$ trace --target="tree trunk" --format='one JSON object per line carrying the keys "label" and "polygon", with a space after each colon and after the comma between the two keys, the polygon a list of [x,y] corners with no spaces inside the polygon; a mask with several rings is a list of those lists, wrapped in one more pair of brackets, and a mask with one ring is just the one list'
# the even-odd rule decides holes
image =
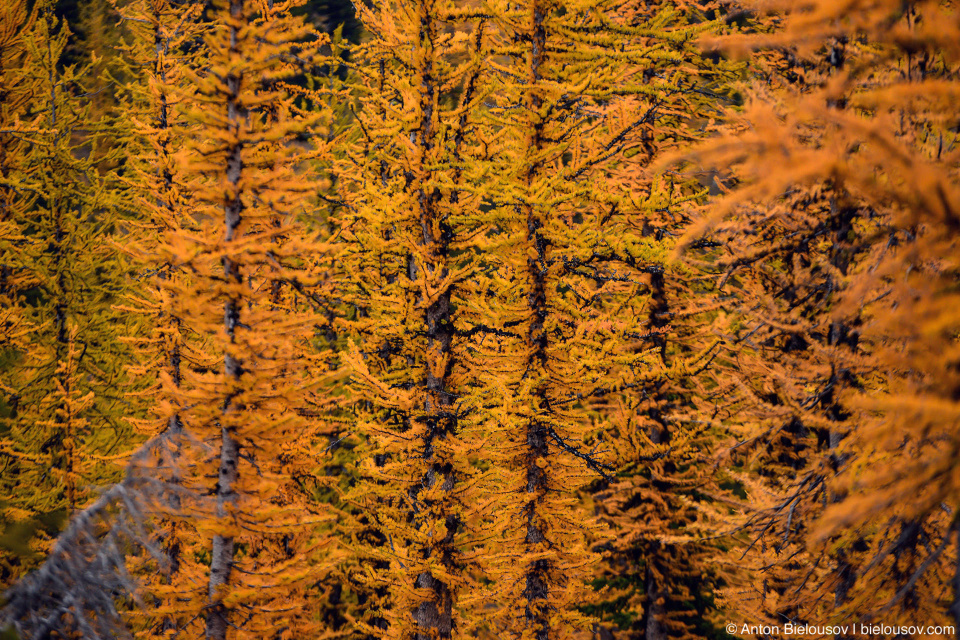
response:
{"label": "tree trunk", "polygon": [[659,589],[652,571],[648,566],[646,573],[646,583],[645,585],[647,600],[645,611],[645,640],[666,640],[667,636],[666,630],[662,621],[665,611],[662,599],[663,594]]}
{"label": "tree trunk", "polygon": [[[223,604],[223,593],[231,574],[235,549],[233,536],[218,534],[213,538],[208,596],[210,601],[206,621],[206,639],[211,640],[225,640],[229,614]],[[222,412],[225,424],[221,428],[221,450],[216,493],[217,497],[216,515],[219,520],[227,516],[227,504],[235,504],[237,497],[234,486],[238,478],[239,444],[226,419],[229,413],[243,409],[234,405],[232,395],[224,400]],[[228,155],[225,169],[227,179],[232,188],[232,198],[224,206],[225,240],[227,247],[233,241],[241,220],[242,205],[238,188],[242,173],[242,142],[235,142]],[[230,352],[240,321],[241,299],[231,298],[225,303],[224,312],[225,328],[229,341],[224,359],[225,376],[238,381],[243,371],[242,362]],[[231,131],[239,131],[244,125],[246,110],[239,102],[241,78],[232,73],[227,76],[225,83],[228,91],[227,126]],[[228,255],[223,258],[224,280],[238,284],[242,282],[239,263]],[[230,15],[238,22],[243,15],[243,0],[230,0]],[[239,54],[237,22],[230,25],[231,53]]]}

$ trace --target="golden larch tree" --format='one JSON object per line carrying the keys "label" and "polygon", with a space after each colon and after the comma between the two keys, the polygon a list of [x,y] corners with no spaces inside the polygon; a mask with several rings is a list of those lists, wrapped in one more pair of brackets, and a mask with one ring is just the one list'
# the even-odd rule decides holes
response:
{"label": "golden larch tree", "polygon": [[[201,546],[209,567],[182,567],[172,584],[185,619],[202,620],[207,638],[244,637],[288,637],[295,633],[318,633],[304,595],[320,571],[322,507],[306,499],[300,482],[320,469],[320,424],[309,416],[307,401],[326,367],[312,356],[316,319],[297,291],[318,285],[310,255],[318,248],[303,226],[311,183],[301,160],[305,151],[295,140],[311,120],[293,115],[292,95],[283,83],[311,61],[323,38],[289,12],[298,4],[233,1],[215,3],[202,37],[208,60],[202,68],[182,68],[189,85],[190,105],[182,109],[184,126],[176,128],[186,143],[179,169],[183,190],[192,194],[189,213],[160,228],[162,240],[155,250],[161,267],[170,268],[171,277],[157,279],[166,318],[175,318],[205,356],[180,369],[180,381],[167,373],[159,376],[163,399],[182,423],[190,472],[181,478],[191,501],[181,500],[180,510],[192,516],[192,527],[180,529],[186,544]],[[207,357],[218,363],[205,367]]]}
{"label": "golden larch tree", "polygon": [[[710,24],[685,25],[667,5],[642,17],[624,3],[531,2],[490,4],[492,53],[485,131],[496,176],[489,202],[496,232],[489,234],[485,248],[496,268],[485,323],[496,330],[496,339],[477,343],[474,359],[490,370],[488,402],[499,401],[489,418],[495,475],[487,491],[505,506],[491,517],[487,567],[502,605],[496,617],[506,632],[525,638],[567,637],[589,626],[590,616],[601,608],[587,606],[590,580],[600,568],[600,549],[612,542],[611,532],[590,516],[600,505],[577,494],[592,481],[611,482],[616,466],[636,463],[636,420],[623,421],[624,403],[639,411],[633,396],[642,397],[711,349],[708,343],[668,363],[655,340],[670,319],[661,304],[669,241],[651,231],[655,211],[680,205],[701,190],[669,185],[645,171],[643,161],[661,145],[686,143],[680,112],[699,104],[687,94],[700,90],[686,69],[672,72],[684,48]],[[625,516],[604,517],[604,524],[621,525]],[[608,513],[622,509],[610,499]]]}
{"label": "golden larch tree", "polygon": [[[766,521],[795,545],[785,552],[794,566],[774,566],[781,591],[801,594],[801,601],[785,602],[786,610],[816,621],[866,620],[908,624],[919,619],[941,623],[948,603],[943,600],[957,552],[951,533],[955,525],[955,416],[951,408],[956,356],[955,260],[958,189],[953,100],[957,90],[957,6],[940,2],[804,3],[771,2],[755,8],[773,13],[773,27],[725,39],[730,50],[760,50],[752,59],[760,70],[742,114],[732,118],[736,131],[705,146],[703,158],[734,173],[739,187],[704,219],[700,232],[737,219],[758,231],[754,244],[737,249],[739,266],[758,264],[756,271],[742,270],[749,296],[758,299],[751,338],[767,383],[766,402],[783,420],[773,431],[769,476],[792,466]],[[764,592],[763,576],[757,577],[756,592]]]}
{"label": "golden larch tree", "polygon": [[353,78],[354,116],[345,138],[352,144],[335,171],[341,205],[335,217],[343,303],[346,307],[341,330],[351,345],[343,360],[354,380],[348,407],[354,414],[363,457],[358,480],[346,496],[357,512],[353,534],[361,561],[349,577],[364,593],[366,612],[360,627],[363,632],[389,638],[449,638],[464,632],[481,613],[460,601],[471,579],[471,513],[479,496],[470,478],[477,472],[471,462],[471,382],[478,374],[463,363],[463,346],[472,326],[467,314],[479,269],[474,238],[485,230],[480,211],[482,163],[471,162],[476,104],[483,97],[476,82],[482,62],[483,25],[470,7],[446,0],[404,0],[357,5],[359,18],[372,37],[350,51],[350,60],[361,68]]}
{"label": "golden larch tree", "polygon": [[[125,206],[130,213],[124,225],[128,231],[121,245],[136,266],[138,285],[119,308],[139,319],[126,339],[135,352],[128,369],[131,382],[127,396],[146,406],[146,415],[130,419],[144,435],[158,439],[155,476],[168,484],[165,504],[153,505],[160,525],[154,531],[165,551],[162,564],[149,554],[134,558],[131,573],[142,577],[155,603],[147,613],[146,633],[161,636],[182,626],[177,599],[180,594],[177,577],[183,564],[192,562],[196,554],[186,546],[190,540],[183,532],[190,522],[177,491],[184,465],[179,453],[184,434],[179,398],[164,394],[165,384],[178,390],[182,385],[184,368],[200,369],[216,367],[216,359],[175,313],[170,288],[162,282],[186,277],[180,268],[161,259],[160,252],[169,233],[199,230],[192,216],[191,195],[184,185],[183,167],[176,156],[177,149],[196,129],[184,122],[184,106],[192,93],[183,69],[200,66],[206,57],[196,47],[206,23],[201,22],[202,6],[198,3],[163,0],[145,0],[114,7],[126,29],[113,64],[114,80],[120,88],[114,97],[124,117],[122,125],[114,128],[117,143],[124,151]],[[186,50],[190,45],[196,48],[188,57]]]}
{"label": "golden larch tree", "polygon": [[[5,403],[3,446],[9,467],[2,477],[10,495],[5,516],[39,530],[32,551],[41,552],[67,516],[87,501],[89,485],[116,477],[120,469],[114,462],[132,445],[130,425],[125,418],[132,408],[124,405],[119,388],[125,351],[117,336],[125,331],[123,317],[112,308],[124,290],[130,269],[110,239],[116,231],[116,182],[92,160],[101,146],[82,94],[85,68],[63,66],[62,58],[71,30],[55,17],[51,3],[38,3],[29,15],[17,4],[4,12],[5,27],[12,29],[8,63],[19,59],[22,66],[5,70],[4,82],[11,99],[3,104],[8,126],[4,148],[4,228],[9,240],[2,248],[5,298],[21,327],[12,327],[6,356],[11,362],[2,372]],[[18,92],[31,86],[29,95]]]}

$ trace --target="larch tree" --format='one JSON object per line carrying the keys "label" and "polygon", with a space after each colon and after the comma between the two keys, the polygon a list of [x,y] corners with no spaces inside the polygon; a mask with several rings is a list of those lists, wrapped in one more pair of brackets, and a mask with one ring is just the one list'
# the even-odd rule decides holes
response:
{"label": "larch tree", "polygon": [[353,536],[360,563],[348,577],[361,590],[367,612],[358,622],[362,633],[389,638],[449,638],[464,632],[482,613],[459,602],[471,580],[471,516],[478,498],[471,449],[471,383],[478,375],[463,362],[464,344],[475,331],[467,314],[480,269],[475,237],[485,231],[480,210],[484,165],[473,161],[475,106],[483,96],[476,81],[482,63],[483,23],[471,8],[446,0],[401,0],[357,5],[358,16],[371,38],[350,51],[355,101],[347,138],[351,145],[334,171],[340,204],[335,215],[340,284],[337,288],[345,310],[340,330],[351,346],[342,358],[354,381],[347,407],[354,413],[361,459],[357,480],[344,497],[357,511]]}
{"label": "larch tree", "polygon": [[[23,578],[5,594],[0,619],[22,637],[391,638],[719,638],[719,615],[752,623],[942,623],[960,615],[960,409],[958,72],[960,67],[960,12],[954,0],[510,0],[367,0],[354,6],[363,32],[351,46],[337,29],[328,41],[296,15],[315,14],[327,0],[10,0],[0,13],[0,582]],[[57,15],[76,16],[76,38]]]}
{"label": "larch tree", "polygon": [[[790,591],[784,612],[817,621],[865,620],[907,624],[918,619],[942,622],[955,547],[950,542],[956,516],[953,452],[956,420],[949,400],[956,354],[955,286],[956,213],[958,200],[955,113],[950,104],[957,92],[957,8],[951,3],[923,2],[832,3],[813,2],[798,6],[774,1],[761,8],[775,13],[776,29],[726,40],[731,49],[765,49],[780,68],[755,85],[752,99],[736,121],[745,127],[706,146],[704,157],[717,166],[733,168],[739,185],[690,238],[732,216],[758,230],[755,242],[732,256],[732,268],[756,266],[744,299],[757,299],[755,323],[738,332],[740,340],[752,339],[768,386],[763,392],[782,420],[769,431],[775,465],[766,469],[771,475],[790,467],[763,528],[776,527],[793,547],[777,544],[792,567],[776,562],[782,592]],[[810,597],[790,603],[802,584]]]}
{"label": "larch tree", "polygon": [[[566,637],[587,625],[604,607],[582,606],[591,599],[586,582],[600,571],[598,549],[611,549],[612,533],[587,515],[599,502],[582,503],[576,492],[598,478],[618,489],[606,493],[605,525],[623,526],[630,517],[616,491],[630,492],[624,483],[611,482],[616,466],[643,464],[637,436],[649,446],[649,435],[637,433],[637,415],[627,425],[624,413],[640,413],[639,399],[708,354],[693,348],[672,362],[665,360],[655,339],[671,321],[662,305],[669,237],[652,232],[658,212],[678,205],[701,190],[659,180],[643,168],[658,147],[686,143],[682,111],[701,109],[696,66],[675,68],[707,21],[695,25],[667,3],[653,8],[617,2],[534,2],[491,3],[493,52],[487,138],[495,141],[496,184],[489,197],[496,231],[489,235],[490,262],[498,267],[486,324],[497,331],[497,341],[476,347],[493,374],[487,401],[499,400],[502,406],[489,408],[495,421],[496,484],[488,490],[507,505],[493,523],[489,565],[500,606],[499,619],[509,633],[532,638]],[[653,536],[668,535],[665,520]]]}
{"label": "larch tree", "polygon": [[736,214],[710,236],[724,247],[719,259],[721,289],[738,306],[730,305],[728,337],[737,354],[723,375],[735,383],[730,395],[738,400],[737,446],[726,456],[732,476],[744,486],[746,519],[730,561],[749,556],[759,575],[751,585],[738,584],[729,591],[738,594],[729,601],[744,601],[743,620],[765,619],[771,624],[837,621],[822,615],[842,607],[862,556],[859,552],[865,541],[857,534],[808,551],[809,534],[816,519],[839,494],[829,486],[848,459],[842,443],[864,417],[838,401],[845,390],[859,388],[877,366],[859,342],[860,314],[841,314],[830,308],[837,296],[870,261],[861,234],[869,228],[869,211],[860,209],[828,187],[794,189],[747,224]]}
{"label": "larch tree", "polygon": [[[104,279],[129,277],[138,264],[127,264],[118,275],[110,257],[122,254],[115,239],[129,235],[111,227],[120,215],[135,216],[122,204],[123,182],[111,178],[108,191],[101,182],[118,163],[113,144],[98,157],[106,161],[95,168],[84,152],[90,149],[90,135],[103,135],[103,130],[77,102],[83,99],[72,82],[51,87],[47,83],[79,72],[61,65],[67,30],[54,37],[33,31],[41,19],[49,27],[50,6],[39,2],[29,14],[22,5],[11,7],[7,45],[18,45],[5,50],[9,74],[5,81],[9,142],[3,142],[10,199],[5,202],[18,213],[8,216],[18,244],[4,246],[4,256],[21,255],[25,246],[39,246],[43,231],[51,232],[43,206],[61,194],[65,211],[59,215],[63,270],[69,275],[57,279],[67,300],[63,313],[74,326],[73,335],[84,340],[79,357],[67,347],[65,361],[57,370],[69,382],[77,380],[97,395],[87,395],[90,418],[83,424],[82,413],[61,411],[60,416],[74,419],[75,445],[61,447],[66,453],[73,449],[82,462],[94,462],[104,440],[90,437],[116,416],[99,414],[112,398],[127,424],[142,413],[143,400],[126,392],[131,384],[118,376],[104,380],[107,369],[90,368],[101,362],[106,348],[123,343],[123,334],[141,327],[116,323],[124,310],[114,306],[122,301],[128,290],[117,286],[110,296],[98,295],[91,272]],[[63,530],[41,513],[38,518],[49,534],[58,534],[43,565],[4,594],[3,617],[22,638],[48,638],[51,632],[98,637],[124,635],[123,603],[116,601],[122,592],[136,598],[136,585],[129,575],[125,554],[134,550],[161,559],[153,544],[154,532],[146,516],[156,498],[165,494],[165,486],[154,477],[157,450],[165,443],[154,440],[140,449],[129,462],[122,481],[104,490],[93,500],[77,499],[83,510],[70,512],[71,523]],[[39,323],[31,310],[46,296],[43,280],[23,262],[10,265],[9,309],[19,313],[29,334],[4,333],[14,365],[3,374],[16,373],[18,366],[36,364],[23,354],[43,354],[36,346],[54,323]],[[63,153],[55,170],[32,184],[22,182],[26,169],[42,167],[43,154],[59,149],[49,140],[59,135]],[[29,482],[22,449],[10,448],[4,480]],[[102,468],[80,469],[81,489],[110,482],[121,465],[111,466],[108,474]],[[78,469],[70,464],[33,455],[29,462],[51,474]],[[88,314],[99,305],[103,329],[113,320],[116,334],[90,332],[96,325],[80,311],[88,304]],[[141,439],[126,427],[113,435],[114,446],[129,450]],[[20,518],[6,535],[30,537],[34,520]],[[113,373],[118,374],[131,352],[120,349]],[[45,249],[52,254],[57,245],[56,222]],[[13,391],[11,419],[17,417],[21,392]],[[57,489],[38,481],[33,490],[50,492],[55,500]],[[54,129],[54,106],[65,130]],[[46,70],[31,58],[54,61]],[[22,559],[31,560],[28,550],[13,549]],[[31,392],[42,393],[47,386],[42,380]],[[112,207],[89,214],[83,212],[97,206]],[[53,190],[60,180],[67,182],[61,189]],[[60,449],[54,441],[47,449]],[[15,428],[6,434],[19,435]]]}
{"label": "larch tree", "polygon": [[[10,117],[3,189],[8,203],[4,211],[4,224],[16,241],[3,246],[2,259],[6,298],[28,331],[6,354],[16,363],[2,371],[7,411],[3,418],[4,484],[10,497],[4,516],[40,533],[31,544],[32,552],[41,552],[69,514],[89,500],[87,487],[98,479],[108,481],[120,472],[114,461],[131,446],[131,428],[125,417],[130,411],[119,390],[125,349],[117,338],[123,331],[123,317],[111,308],[123,291],[129,267],[109,239],[116,232],[116,183],[92,161],[101,145],[85,104],[82,68],[62,65],[62,55],[70,36],[69,28],[57,20],[49,3],[39,3],[16,37],[15,44],[23,50],[23,67],[5,74],[12,100],[3,107]],[[23,82],[32,87],[29,96],[16,94]],[[6,16],[18,21],[17,5]]]}
{"label": "larch tree", "polygon": [[[22,171],[21,166],[29,149],[25,136],[32,127],[31,121],[24,122],[41,79],[26,71],[34,65],[24,39],[30,36],[37,14],[23,1],[5,5],[0,17],[0,102],[3,106],[0,114],[0,181],[0,252],[8,257],[24,239],[18,221],[31,206],[32,198],[17,189],[11,178]],[[20,291],[11,280],[15,266],[4,261],[0,267],[0,321],[3,329],[0,333],[0,364],[4,371],[14,367],[25,347],[31,328],[20,304]],[[9,419],[15,416],[20,401],[16,388],[9,385],[9,381],[5,375],[0,392],[0,414],[4,421],[4,436],[9,434]],[[20,560],[8,543],[3,553],[0,583],[5,585],[20,572]],[[9,505],[4,497],[3,533],[8,536],[14,533],[18,521],[5,512]],[[8,474],[15,468],[5,449],[4,468]]]}
{"label": "larch tree", "polygon": [[120,141],[125,123],[125,115],[118,100],[121,91],[114,83],[118,72],[123,65],[121,41],[130,30],[130,22],[121,20],[116,2],[112,0],[88,0],[78,4],[76,17],[64,15],[64,20],[71,24],[74,36],[65,53],[65,62],[83,65],[87,68],[87,87],[90,118],[99,122],[104,134],[103,150],[99,159],[112,167],[117,160],[115,155],[111,153],[113,144]]}
{"label": "larch tree", "polygon": [[180,529],[186,544],[201,547],[208,567],[182,567],[171,585],[185,620],[201,620],[205,637],[289,637],[295,633],[319,632],[303,595],[318,576],[323,507],[307,499],[300,482],[320,469],[320,424],[310,416],[307,400],[326,368],[313,357],[316,317],[298,291],[319,285],[310,256],[318,247],[303,225],[311,184],[302,161],[304,150],[295,140],[311,121],[294,115],[293,96],[283,83],[312,61],[323,38],[289,12],[299,3],[228,1],[214,3],[202,39],[208,57],[202,69],[183,68],[191,103],[182,109],[186,147],[179,159],[184,191],[192,193],[189,216],[159,230],[162,236],[155,255],[176,275],[156,280],[169,318],[175,318],[217,364],[206,367],[203,359],[180,369],[180,381],[167,373],[160,377],[162,397],[184,426],[183,457],[190,465],[180,481],[195,499],[179,508],[192,516],[192,527]]}
{"label": "larch tree", "polygon": [[647,350],[663,375],[644,380],[609,399],[606,412],[619,448],[617,476],[596,483],[590,488],[602,518],[614,533],[601,547],[605,556],[592,581],[596,592],[587,608],[600,618],[603,629],[615,637],[678,638],[706,634],[719,616],[713,594],[734,569],[719,561],[719,533],[729,526],[730,488],[713,454],[730,436],[726,422],[734,411],[724,404],[728,384],[713,373],[717,363],[731,358],[718,323],[728,302],[716,286],[715,243],[701,243],[680,261],[670,254],[694,218],[690,213],[710,204],[709,178],[690,165],[677,172],[654,168],[660,159],[710,135],[710,128],[731,98],[731,83],[743,66],[703,54],[696,46],[697,37],[721,28],[719,4],[706,2],[667,2],[659,3],[624,3],[616,12],[618,24],[633,31],[640,42],[650,49],[632,107],[639,115],[635,148],[610,169],[610,182],[630,197],[623,208],[624,225],[652,251],[643,281],[648,299],[641,309],[638,327],[624,337],[634,350]]}
{"label": "larch tree", "polygon": [[[498,333],[477,343],[480,365],[494,374],[488,400],[497,402],[493,409],[496,476],[489,490],[503,506],[491,524],[493,533],[486,563],[500,603],[497,613],[501,634],[537,639],[564,636],[588,625],[575,604],[582,601],[589,566],[598,560],[588,547],[597,524],[577,513],[576,490],[596,475],[610,472],[604,455],[590,450],[598,431],[589,407],[597,388],[625,384],[605,378],[619,354],[621,325],[602,307],[611,299],[629,319],[642,289],[598,260],[608,249],[615,222],[602,229],[597,222],[612,209],[596,202],[604,183],[586,178],[602,175],[602,155],[591,155],[593,140],[624,121],[600,116],[611,85],[629,79],[624,67],[606,55],[610,32],[591,33],[603,27],[603,8],[595,3],[533,2],[490,3],[493,25],[491,97],[488,101],[489,139],[499,142],[493,155],[498,179],[489,197],[495,226],[485,249],[499,268],[485,323]],[[611,158],[633,141],[626,139],[611,146]],[[579,21],[590,25],[579,38]]]}
{"label": "larch tree", "polygon": [[[857,386],[873,365],[859,343],[859,314],[839,314],[830,309],[837,295],[871,259],[864,238],[878,228],[870,212],[827,182],[820,185],[789,186],[777,200],[735,210],[708,237],[719,248],[714,260],[717,286],[727,301],[724,333],[736,356],[723,363],[718,374],[732,383],[730,396],[736,404],[737,444],[726,458],[731,474],[747,493],[739,545],[734,546],[729,560],[742,562],[744,554],[755,560],[757,580],[730,585],[731,602],[743,602],[741,619],[804,623],[824,622],[825,602],[843,603],[854,572],[856,548],[864,543],[856,538],[811,552],[807,548],[809,527],[828,503],[838,498],[827,486],[845,461],[839,444],[862,417],[843,407],[838,400],[844,388]],[[790,95],[813,91],[843,65],[836,51],[826,50],[822,56],[802,62],[779,50],[754,60],[754,88],[767,104],[786,111]]]}
{"label": "larch tree", "polygon": [[183,625],[176,600],[180,592],[177,577],[182,565],[195,558],[182,531],[190,525],[178,487],[184,467],[180,454],[184,430],[178,398],[165,394],[165,385],[178,389],[182,386],[184,368],[202,369],[216,367],[215,357],[184,326],[182,318],[175,314],[170,289],[162,281],[185,278],[181,270],[158,255],[168,233],[197,231],[197,221],[192,217],[191,196],[184,185],[183,167],[176,156],[177,147],[195,131],[184,122],[184,108],[191,94],[183,69],[201,66],[205,58],[198,46],[203,29],[210,25],[201,22],[202,4],[172,0],[147,0],[127,3],[115,10],[127,29],[114,65],[114,79],[119,87],[115,98],[124,116],[124,127],[117,127],[117,140],[125,152],[124,173],[129,214],[123,247],[137,267],[139,287],[130,292],[126,303],[117,307],[140,319],[127,339],[135,352],[128,371],[133,383],[127,394],[147,407],[147,415],[132,420],[141,432],[158,440],[156,476],[165,482],[169,495],[150,511],[156,527],[151,529],[165,552],[159,565],[151,553],[136,558],[146,566],[131,566],[131,571],[146,581],[144,587],[156,601],[147,613],[146,633],[161,636]]}

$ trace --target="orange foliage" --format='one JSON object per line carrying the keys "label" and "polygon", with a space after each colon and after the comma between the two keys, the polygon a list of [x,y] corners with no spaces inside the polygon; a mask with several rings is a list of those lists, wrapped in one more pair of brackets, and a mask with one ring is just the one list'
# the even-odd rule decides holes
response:
{"label": "orange foliage", "polygon": [[[2,615],[22,637],[97,636],[125,625],[139,637],[416,639],[717,638],[734,621],[737,636],[771,636],[742,624],[943,624],[960,618],[960,245],[960,150],[956,106],[960,93],[960,11],[953,0],[661,0],[366,0],[352,4],[364,31],[354,43],[309,27],[307,0],[96,0],[83,8],[84,50],[55,16],[54,2],[13,0],[0,7],[0,577],[11,582],[37,563],[69,513],[75,517],[43,569],[11,590]],[[93,502],[90,485],[118,478],[117,461],[149,435],[122,480]],[[89,79],[109,76],[101,96]]]}

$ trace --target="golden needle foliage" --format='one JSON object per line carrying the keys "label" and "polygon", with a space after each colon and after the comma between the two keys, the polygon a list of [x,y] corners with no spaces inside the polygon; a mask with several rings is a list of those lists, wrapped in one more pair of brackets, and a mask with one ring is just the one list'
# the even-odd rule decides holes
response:
{"label": "golden needle foliage", "polygon": [[52,1],[10,0],[0,12],[0,580],[10,585],[1,617],[18,637],[390,638],[665,639],[772,636],[742,624],[923,624],[923,636],[950,635],[951,615],[960,621],[960,436],[958,91],[960,11],[950,0],[758,0],[737,5],[710,0],[365,0],[352,4],[362,31],[322,33],[304,18],[336,8],[311,0],[98,0],[83,4],[76,38]]}

